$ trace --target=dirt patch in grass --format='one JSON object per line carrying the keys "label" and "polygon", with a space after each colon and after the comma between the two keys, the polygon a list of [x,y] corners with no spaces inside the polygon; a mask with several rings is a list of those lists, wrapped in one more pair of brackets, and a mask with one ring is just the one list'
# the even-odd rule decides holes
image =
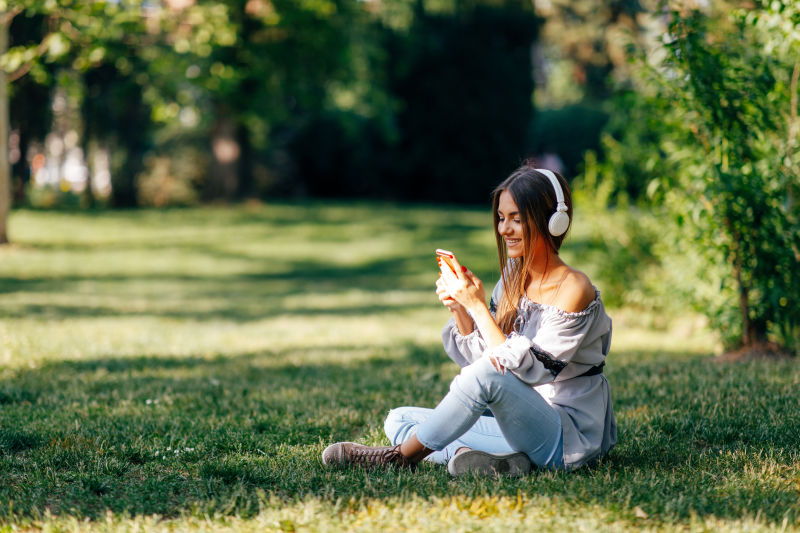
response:
{"label": "dirt patch in grass", "polygon": [[741,347],[735,350],[725,352],[714,359],[719,362],[730,362],[760,360],[784,360],[796,358],[794,354],[774,343],[768,342],[758,343]]}

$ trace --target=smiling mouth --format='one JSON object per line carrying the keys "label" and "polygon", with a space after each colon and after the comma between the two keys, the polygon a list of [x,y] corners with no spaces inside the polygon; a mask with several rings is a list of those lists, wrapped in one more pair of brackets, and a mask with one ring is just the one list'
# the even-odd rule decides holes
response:
{"label": "smiling mouth", "polygon": [[506,242],[507,246],[514,246],[520,243],[521,241],[521,239],[506,239]]}

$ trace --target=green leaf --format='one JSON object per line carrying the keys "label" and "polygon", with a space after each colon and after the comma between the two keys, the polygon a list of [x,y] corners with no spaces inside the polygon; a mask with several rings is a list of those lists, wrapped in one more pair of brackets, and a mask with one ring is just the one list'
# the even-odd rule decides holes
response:
{"label": "green leaf", "polygon": [[68,38],[61,32],[53,32],[45,38],[47,60],[54,61],[64,56],[70,51],[71,44]]}

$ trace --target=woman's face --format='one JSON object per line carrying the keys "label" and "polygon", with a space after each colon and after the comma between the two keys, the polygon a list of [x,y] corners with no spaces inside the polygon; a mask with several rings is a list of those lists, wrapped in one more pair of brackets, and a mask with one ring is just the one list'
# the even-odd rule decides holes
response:
{"label": "woman's face", "polygon": [[518,258],[523,256],[524,248],[524,239],[523,226],[518,208],[512,196],[507,189],[501,192],[498,204],[498,226],[497,230],[506,243],[508,256],[510,258]]}

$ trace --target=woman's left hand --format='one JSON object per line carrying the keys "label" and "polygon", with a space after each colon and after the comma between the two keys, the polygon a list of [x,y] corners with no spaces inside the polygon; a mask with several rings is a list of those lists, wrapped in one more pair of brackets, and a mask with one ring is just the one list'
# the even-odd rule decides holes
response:
{"label": "woman's left hand", "polygon": [[466,309],[470,310],[480,305],[485,306],[485,291],[482,281],[473,273],[468,269],[460,264],[455,257],[453,261],[457,274],[455,274],[448,269],[443,269],[442,281],[448,294]]}

